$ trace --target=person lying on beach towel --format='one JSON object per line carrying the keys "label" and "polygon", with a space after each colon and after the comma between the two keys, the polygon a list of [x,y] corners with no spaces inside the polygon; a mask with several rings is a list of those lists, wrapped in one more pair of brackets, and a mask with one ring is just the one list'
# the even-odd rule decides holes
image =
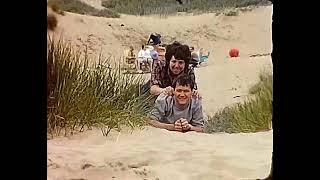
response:
{"label": "person lying on beach towel", "polygon": [[210,55],[210,51],[207,51],[207,53],[208,54],[204,55],[203,48],[201,48],[197,51],[194,50],[194,47],[190,47],[191,53],[191,60],[192,58],[193,62],[197,62],[198,65],[201,65],[201,63],[206,62],[207,62]]}
{"label": "person lying on beach towel", "polygon": [[204,118],[202,110],[202,104],[201,99],[194,96],[192,96],[193,82],[190,76],[186,75],[182,75],[175,80],[173,84],[174,89],[173,96],[170,96],[163,93],[158,96],[155,102],[154,108],[152,110],[149,115],[149,124],[155,127],[165,129],[172,131],[176,131],[183,132],[190,131],[203,132],[204,124]]}

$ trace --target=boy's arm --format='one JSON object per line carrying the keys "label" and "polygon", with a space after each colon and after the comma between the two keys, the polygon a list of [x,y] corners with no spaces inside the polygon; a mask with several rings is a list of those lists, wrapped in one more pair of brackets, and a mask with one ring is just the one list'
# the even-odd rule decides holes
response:
{"label": "boy's arm", "polygon": [[190,131],[203,132],[204,132],[203,127],[198,127],[191,125]]}
{"label": "boy's arm", "polygon": [[204,129],[204,118],[202,108],[202,104],[200,99],[197,99],[195,105],[196,106],[193,111],[195,111],[191,114],[193,114],[190,124],[192,125],[190,129],[190,130],[198,132],[205,132],[203,131]]}
{"label": "boy's arm", "polygon": [[166,129],[172,131],[174,131],[175,130],[174,125],[175,124],[170,124],[162,123],[156,120],[150,119],[149,118],[148,123],[152,126],[157,128]]}
{"label": "boy's arm", "polygon": [[166,96],[162,94],[160,95],[159,95],[155,101],[155,102],[154,106],[149,115],[148,120],[147,120],[149,124],[155,127],[159,128],[166,129],[170,130],[172,128],[164,123],[160,122],[165,116],[166,104]]}
{"label": "boy's arm", "polygon": [[165,118],[166,115],[165,112],[168,107],[167,108],[167,103],[166,103],[168,95],[160,94],[156,100],[153,108],[149,115],[148,119],[147,120],[148,124],[157,128],[166,129],[172,131],[176,130],[174,124],[169,124],[161,122],[161,120]]}

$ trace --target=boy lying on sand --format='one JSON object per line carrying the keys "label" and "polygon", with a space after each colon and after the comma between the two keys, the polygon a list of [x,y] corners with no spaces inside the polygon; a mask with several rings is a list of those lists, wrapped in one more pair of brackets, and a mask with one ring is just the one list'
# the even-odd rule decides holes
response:
{"label": "boy lying on sand", "polygon": [[183,132],[190,131],[203,132],[204,124],[204,119],[202,110],[201,99],[195,96],[192,96],[193,82],[190,76],[186,75],[182,75],[177,78],[173,83],[173,96],[167,95],[163,93],[158,96],[155,102],[154,108],[152,110],[149,115],[149,124],[155,127],[165,129],[172,131],[178,131]]}

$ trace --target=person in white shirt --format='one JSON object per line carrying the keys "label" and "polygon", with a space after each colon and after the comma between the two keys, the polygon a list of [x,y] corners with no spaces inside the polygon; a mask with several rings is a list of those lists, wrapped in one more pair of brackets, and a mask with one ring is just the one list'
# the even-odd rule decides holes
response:
{"label": "person in white shirt", "polygon": [[149,64],[150,72],[152,68],[152,66],[153,60],[151,54],[152,49],[153,51],[153,47],[151,46],[147,46],[147,48],[146,48],[144,57],[146,62]]}
{"label": "person in white shirt", "polygon": [[142,47],[140,51],[138,53],[137,66],[136,66],[138,71],[142,70],[141,69],[140,64],[147,60],[145,58],[146,50],[144,45],[142,45]]}

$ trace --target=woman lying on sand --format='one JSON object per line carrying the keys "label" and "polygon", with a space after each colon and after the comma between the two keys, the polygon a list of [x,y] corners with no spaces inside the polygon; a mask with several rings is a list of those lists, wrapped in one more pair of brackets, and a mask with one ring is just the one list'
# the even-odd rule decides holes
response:
{"label": "woman lying on sand", "polygon": [[175,79],[184,74],[189,75],[194,85],[192,91],[194,95],[198,95],[196,82],[195,81],[195,75],[193,69],[189,67],[189,62],[191,57],[191,53],[187,45],[183,45],[179,42],[175,42],[167,46],[165,56],[165,60],[164,67],[160,66],[155,66],[152,71],[151,76],[150,85],[151,83],[150,93],[153,95],[158,95],[162,93],[169,95],[173,94],[173,90],[172,86]]}

